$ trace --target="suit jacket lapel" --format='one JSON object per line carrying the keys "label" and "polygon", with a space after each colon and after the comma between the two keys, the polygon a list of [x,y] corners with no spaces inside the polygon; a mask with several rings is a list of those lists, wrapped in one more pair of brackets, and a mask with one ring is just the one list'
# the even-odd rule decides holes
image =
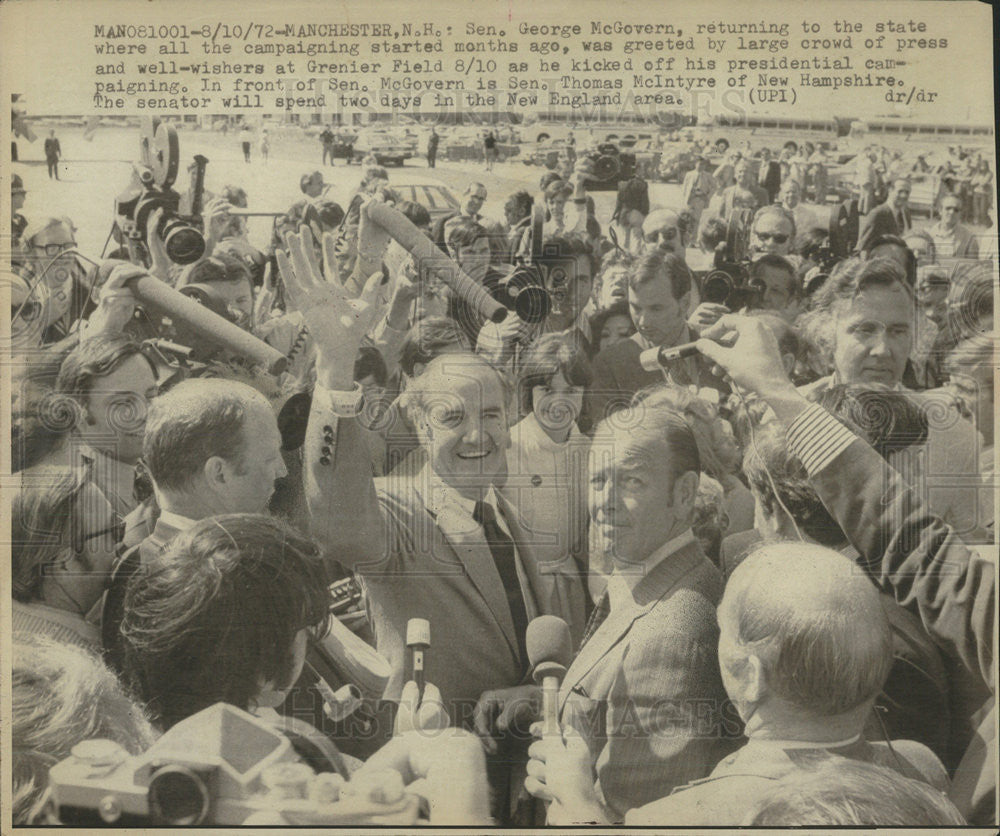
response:
{"label": "suit jacket lapel", "polygon": [[598,662],[626,636],[636,621],[644,616],[675,587],[682,578],[699,564],[703,558],[700,547],[696,541],[662,560],[635,588],[636,607],[632,612],[632,617],[616,620],[613,612],[605,623],[580,650],[568,671],[561,689],[560,706],[561,711],[571,690],[596,666]]}
{"label": "suit jacket lapel", "polygon": [[442,545],[448,545],[461,563],[467,575],[486,603],[503,633],[515,658],[519,657],[513,623],[503,586],[481,528],[465,511],[446,500],[440,505],[417,489],[427,511],[436,521],[434,536],[442,535]]}

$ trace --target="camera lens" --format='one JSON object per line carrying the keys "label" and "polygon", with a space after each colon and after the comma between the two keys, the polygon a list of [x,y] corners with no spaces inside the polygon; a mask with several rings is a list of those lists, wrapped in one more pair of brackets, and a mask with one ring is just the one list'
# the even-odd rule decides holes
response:
{"label": "camera lens", "polygon": [[703,292],[704,301],[716,304],[725,304],[728,297],[733,289],[734,284],[730,276],[723,271],[719,270],[709,274],[704,281]]}
{"label": "camera lens", "polygon": [[173,262],[180,265],[187,265],[199,260],[205,253],[205,240],[200,231],[193,227],[181,221],[173,220],[164,225],[162,238],[168,258]]}
{"label": "camera lens", "polygon": [[211,805],[211,797],[203,775],[181,765],[169,765],[161,768],[151,777],[148,789],[148,799],[150,814],[154,823],[175,826],[191,826],[207,823]]}
{"label": "camera lens", "polygon": [[528,323],[533,324],[541,322],[547,318],[551,310],[551,300],[547,291],[537,286],[529,286],[517,291],[514,303],[514,308],[519,318]]}

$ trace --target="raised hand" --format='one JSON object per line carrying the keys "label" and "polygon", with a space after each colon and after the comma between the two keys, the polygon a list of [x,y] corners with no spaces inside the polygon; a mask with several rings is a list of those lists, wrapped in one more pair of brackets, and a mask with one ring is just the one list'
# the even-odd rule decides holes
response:
{"label": "raised hand", "polygon": [[480,738],[486,753],[494,754],[498,749],[495,737],[513,731],[530,723],[540,715],[541,690],[537,685],[529,684],[503,689],[498,689],[484,692],[480,697],[474,710],[473,719],[474,730]]}
{"label": "raised hand", "polygon": [[688,327],[698,335],[713,325],[724,315],[730,313],[729,308],[724,305],[708,302],[702,302],[698,306],[689,316],[687,322]]}
{"label": "raised hand", "polygon": [[569,181],[573,188],[573,197],[578,200],[583,197],[587,197],[587,181],[593,178],[594,174],[594,161],[586,154],[581,154],[577,159],[573,166],[573,172],[570,176]]}
{"label": "raised hand", "polygon": [[129,280],[147,274],[147,270],[140,266],[124,263],[113,268],[107,280],[99,292],[98,307],[83,324],[81,330],[81,339],[87,339],[99,336],[112,337],[120,335],[133,316],[136,302],[135,296],[127,286]]}
{"label": "raised hand", "polygon": [[[787,423],[809,405],[806,399],[798,393],[785,372],[776,338],[770,329],[761,318],[727,314],[706,330],[696,344],[697,349],[726,373],[738,387],[755,393],[769,404],[780,420]],[[738,335],[736,341],[728,346],[716,342],[734,332]]]}
{"label": "raised hand", "polygon": [[308,226],[302,225],[298,234],[289,232],[285,234],[286,253],[279,249],[276,254],[280,273],[291,305],[300,311],[317,347],[317,382],[330,389],[347,390],[353,387],[353,363],[362,340],[378,319],[382,309],[375,303],[381,278],[381,271],[371,275],[358,298],[351,298],[341,281],[336,267],[335,240],[329,233],[323,237],[323,253],[326,275],[321,271],[313,244],[312,233]]}
{"label": "raised hand", "polygon": [[450,720],[437,687],[430,683],[426,683],[422,699],[416,681],[410,680],[403,688],[394,724],[394,735],[401,735],[411,731],[435,732],[449,727]]}

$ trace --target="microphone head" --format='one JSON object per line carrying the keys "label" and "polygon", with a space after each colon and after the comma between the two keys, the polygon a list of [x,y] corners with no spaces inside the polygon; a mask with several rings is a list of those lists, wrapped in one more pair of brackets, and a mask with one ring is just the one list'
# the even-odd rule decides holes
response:
{"label": "microphone head", "polygon": [[407,621],[406,640],[406,646],[422,645],[430,647],[430,626],[428,620],[420,618],[412,618]]}
{"label": "microphone head", "polygon": [[568,625],[564,620],[552,615],[541,615],[529,622],[526,633],[526,649],[529,660],[534,670],[533,675],[536,681],[540,681],[544,676],[552,675],[561,676],[572,662],[573,654],[572,641]]}
{"label": "microphone head", "polygon": [[657,346],[641,351],[639,358],[640,365],[643,370],[649,372],[660,371],[662,367],[660,360],[661,347]]}

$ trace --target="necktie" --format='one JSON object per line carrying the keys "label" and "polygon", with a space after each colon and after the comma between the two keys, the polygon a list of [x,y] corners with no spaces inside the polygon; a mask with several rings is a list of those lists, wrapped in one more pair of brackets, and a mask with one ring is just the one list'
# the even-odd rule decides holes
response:
{"label": "necktie", "polygon": [[503,584],[513,623],[521,664],[526,667],[527,659],[525,640],[528,618],[516,567],[514,543],[498,524],[493,507],[486,502],[480,501],[475,504],[473,518],[482,528],[497,570]]}
{"label": "necktie", "polygon": [[610,605],[609,592],[605,590],[590,617],[586,626],[584,635],[581,641],[581,648],[586,644],[601,625],[607,618],[610,612]]}

